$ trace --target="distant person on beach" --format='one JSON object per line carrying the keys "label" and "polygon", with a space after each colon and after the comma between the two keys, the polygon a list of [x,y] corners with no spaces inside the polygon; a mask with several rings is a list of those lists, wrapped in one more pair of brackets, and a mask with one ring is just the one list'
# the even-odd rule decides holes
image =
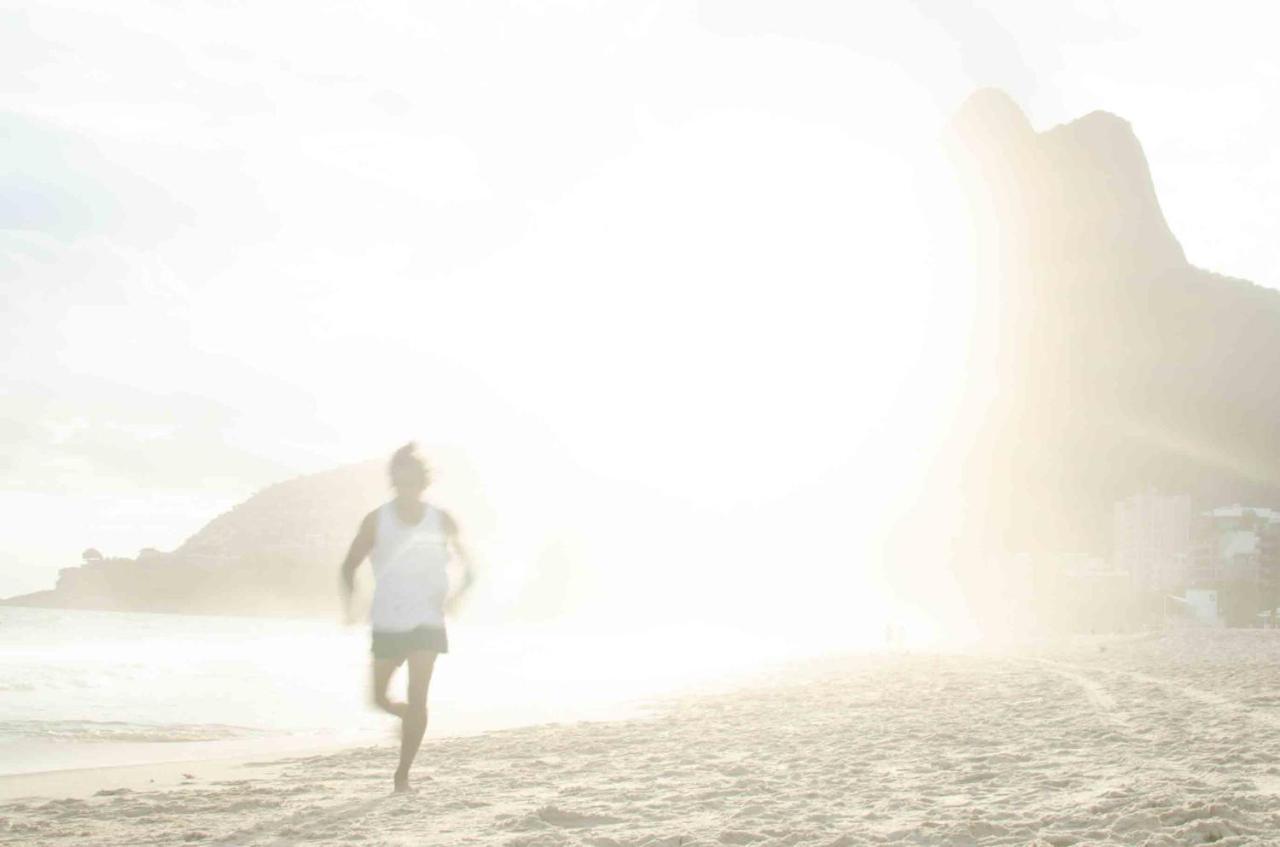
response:
{"label": "distant person on beach", "polygon": [[[341,568],[341,585],[345,604],[350,620],[355,570],[367,556],[371,560],[376,582],[372,607],[373,700],[380,709],[401,718],[401,746],[399,764],[393,779],[396,792],[409,791],[409,771],[427,728],[427,695],[436,657],[449,651],[444,619],[473,581],[473,562],[460,540],[457,524],[448,513],[423,501],[422,496],[431,479],[429,470],[411,442],[395,452],[388,468],[396,497],[365,516]],[[390,700],[387,691],[392,674],[403,662],[408,666],[407,701]],[[446,569],[452,557],[462,566],[462,582],[452,594]]]}

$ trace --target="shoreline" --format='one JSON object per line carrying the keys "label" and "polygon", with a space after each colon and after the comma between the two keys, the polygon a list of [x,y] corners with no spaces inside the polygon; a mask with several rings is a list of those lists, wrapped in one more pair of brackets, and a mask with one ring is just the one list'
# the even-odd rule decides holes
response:
{"label": "shoreline", "polygon": [[[0,774],[0,804],[16,801],[39,801],[82,800],[97,796],[110,796],[122,789],[132,792],[172,789],[192,789],[233,779],[251,779],[303,759],[324,758],[361,751],[393,751],[399,748],[398,721],[388,715],[384,732],[354,737],[344,741],[324,740],[309,744],[287,736],[275,743],[191,742],[182,752],[162,759],[114,764],[91,764]],[[500,720],[493,725],[479,726],[443,721],[447,729],[428,735],[423,748],[431,744],[508,732],[597,723],[640,721],[683,696],[697,696],[696,692],[670,693],[576,712],[562,721],[551,720],[543,713],[526,720]],[[208,743],[205,756],[189,745]]]}

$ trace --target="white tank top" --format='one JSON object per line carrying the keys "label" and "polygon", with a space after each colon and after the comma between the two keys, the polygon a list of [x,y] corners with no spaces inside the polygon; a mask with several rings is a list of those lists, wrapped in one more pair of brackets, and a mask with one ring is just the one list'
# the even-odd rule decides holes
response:
{"label": "white tank top", "polygon": [[407,525],[398,517],[393,500],[378,509],[376,536],[371,558],[375,579],[375,587],[371,613],[372,630],[383,632],[403,632],[422,626],[444,626],[443,607],[449,588],[447,570],[449,555],[443,519],[439,510],[425,504],[421,520],[416,525]]}

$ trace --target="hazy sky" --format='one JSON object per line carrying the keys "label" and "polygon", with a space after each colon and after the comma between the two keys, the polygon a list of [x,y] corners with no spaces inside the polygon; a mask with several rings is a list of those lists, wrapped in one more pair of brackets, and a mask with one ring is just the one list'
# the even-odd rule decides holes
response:
{"label": "hazy sky", "polygon": [[721,0],[701,3],[322,4],[174,3],[3,3],[0,15],[0,276],[4,300],[0,389],[0,596],[44,587],[89,544],[129,556],[144,546],[173,547],[223,507],[284,476],[387,453],[406,438],[455,447],[470,456],[504,513],[509,537],[577,532],[587,553],[641,566],[657,542],[609,547],[644,514],[705,557],[725,534],[760,525],[760,549],[821,557],[830,537],[818,530],[797,541],[792,518],[854,535],[891,517],[921,473],[924,444],[946,408],[918,389],[953,383],[966,306],[936,139],[948,115],[975,86],[999,85],[1017,97],[1039,129],[1103,108],[1130,119],[1145,147],[1168,220],[1194,264],[1280,287],[1280,160],[1273,27],[1249,4],[955,2],[947,0],[870,4]]}

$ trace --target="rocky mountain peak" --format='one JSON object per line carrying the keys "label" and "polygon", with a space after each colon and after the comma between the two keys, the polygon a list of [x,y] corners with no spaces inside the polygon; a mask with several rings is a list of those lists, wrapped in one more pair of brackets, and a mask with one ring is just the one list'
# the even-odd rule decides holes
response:
{"label": "rocky mountain peak", "polygon": [[972,94],[953,119],[948,139],[975,209],[976,222],[992,258],[1017,278],[1030,273],[1040,276],[1044,266],[1075,271],[1073,283],[1147,277],[1185,266],[1185,257],[1160,208],[1146,155],[1129,121],[1101,110],[1038,133],[1010,96],[990,88]]}

